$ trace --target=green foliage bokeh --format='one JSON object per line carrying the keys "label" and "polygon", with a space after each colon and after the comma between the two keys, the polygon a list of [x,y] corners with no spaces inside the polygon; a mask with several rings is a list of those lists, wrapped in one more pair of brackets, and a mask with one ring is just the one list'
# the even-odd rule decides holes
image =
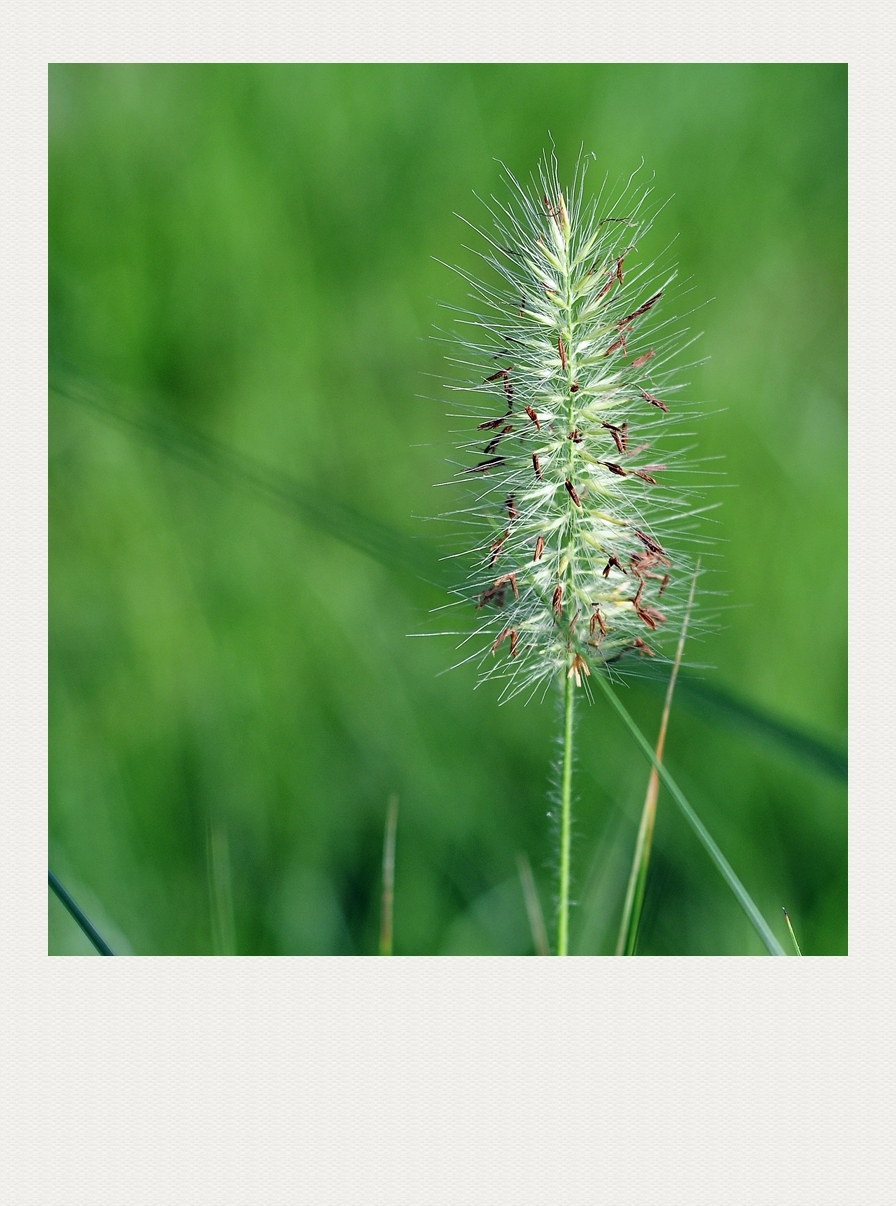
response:
{"label": "green foliage bokeh", "polygon": [[[846,723],[846,68],[841,66],[321,66],[53,66],[50,71],[50,368],[72,374],[121,408],[202,432],[298,479],[323,505],[340,502],[422,542],[445,501],[448,397],[439,402],[443,349],[427,337],[447,319],[437,300],[463,305],[467,287],[435,259],[472,266],[470,233],[452,214],[482,221],[479,196],[500,190],[498,158],[524,177],[552,137],[567,179],[581,146],[597,155],[590,179],[627,177],[643,158],[667,204],[645,250],[658,252],[677,234],[676,256],[704,333],[689,395],[706,402],[699,455],[725,457],[714,588],[725,592],[723,628],[690,651],[705,676],[778,718],[842,744]],[[382,830],[389,792],[400,795],[395,902],[396,954],[532,953],[515,852],[528,852],[550,921],[555,853],[548,802],[557,726],[555,702],[497,706],[495,689],[475,690],[472,668],[436,677],[454,656],[451,640],[407,640],[444,599],[438,590],[369,556],[130,428],[51,390],[50,863],[117,948],[140,954],[212,953],[217,948],[209,834],[225,835],[238,954],[374,953],[377,948]],[[846,795],[844,782],[738,724],[679,706],[673,712],[666,761],[782,940],[781,905],[787,905],[805,954],[846,953]],[[595,954],[611,950],[648,767],[601,699],[579,716],[573,950]],[[639,953],[761,953],[758,938],[664,793]],[[86,941],[51,899],[50,953],[87,953]],[[622,696],[648,734],[656,734],[661,696],[634,683]]]}

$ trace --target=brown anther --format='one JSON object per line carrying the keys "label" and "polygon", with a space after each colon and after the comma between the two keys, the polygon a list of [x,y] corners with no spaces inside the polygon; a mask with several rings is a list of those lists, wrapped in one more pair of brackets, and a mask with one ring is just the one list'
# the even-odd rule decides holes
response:
{"label": "brown anther", "polygon": [[641,657],[646,653],[651,657],[655,657],[655,652],[640,638],[635,638],[632,647],[640,652]]}
{"label": "brown anther", "polygon": [[607,283],[597,296],[595,300],[598,301],[602,299],[610,290],[615,282],[615,278],[612,273]]}
{"label": "brown anther", "polygon": [[565,486],[575,505],[581,508],[582,505],[579,497],[574,487],[569,479],[566,479]]}
{"label": "brown anther", "polygon": [[621,427],[616,426],[608,422],[602,422],[602,426],[610,431],[619,452],[623,455],[627,452],[628,446],[628,421],[626,420]]}
{"label": "brown anther", "polygon": [[579,618],[581,613],[580,609],[577,609],[576,613],[570,623],[569,628],[570,633],[572,633]]}
{"label": "brown anther", "polygon": [[640,390],[642,397],[652,405],[658,408],[664,412],[668,412],[668,407],[664,402],[653,395],[643,390]]}
{"label": "brown anther", "polygon": [[494,468],[504,463],[505,458],[500,456],[482,462],[469,469],[464,471],[468,473],[485,473]]}
{"label": "brown anther", "polygon": [[666,615],[655,608],[650,606],[636,608],[639,617],[651,630],[655,631],[658,625],[667,621]]}
{"label": "brown anther", "polygon": [[558,619],[562,619],[562,611],[563,585],[559,584],[556,588],[553,595],[552,608]]}
{"label": "brown anther", "polygon": [[599,463],[605,466],[612,473],[618,476],[624,477],[628,476],[627,471],[617,464],[612,462],[600,461]]}
{"label": "brown anther", "polygon": [[518,633],[515,627],[511,632],[511,656],[515,659],[518,655]]}
{"label": "brown anther", "polygon": [[578,652],[574,657],[566,678],[574,677],[577,687],[581,687],[582,683],[581,676],[581,672],[590,677],[590,670],[587,664]]}
{"label": "brown anther", "polygon": [[637,358],[633,361],[631,366],[633,369],[637,369],[641,367],[655,356],[655,351],[651,348],[650,350]]}
{"label": "brown anther", "polygon": [[511,634],[512,630],[508,628],[503,630],[495,641],[491,649],[491,653],[494,654],[500,646],[504,639]]}
{"label": "brown anther", "polygon": [[565,345],[561,335],[558,339],[558,350],[560,357],[561,365],[564,371],[566,371],[568,365]]}
{"label": "brown anther", "polygon": [[488,564],[490,567],[494,565],[500,555],[503,546],[509,535],[509,529],[495,540],[490,547],[491,556]]}
{"label": "brown anther", "polygon": [[494,602],[498,608],[503,608],[506,589],[496,584],[488,588],[480,595],[480,600],[477,606],[477,611],[490,602]]}
{"label": "brown anther", "polygon": [[616,268],[616,278],[620,284],[624,283],[622,268],[625,256],[621,256],[617,261]]}
{"label": "brown anther", "polygon": [[540,460],[537,453],[533,453],[532,458],[533,468],[537,478],[543,480],[540,462]]}
{"label": "brown anther", "polygon": [[500,426],[504,423],[507,416],[506,415],[501,417],[484,422],[478,425],[477,430],[487,430],[496,428]]}
{"label": "brown anther", "polygon": [[519,516],[519,511],[515,504],[514,495],[510,495],[507,499],[505,505],[507,509],[510,522],[515,521]]}
{"label": "brown anther", "polygon": [[665,550],[656,540],[639,530],[635,530],[635,535],[647,548],[651,553],[665,554]]}
{"label": "brown anther", "polygon": [[527,405],[525,411],[527,415],[535,425],[537,430],[541,431],[541,425],[536,412],[531,406]]}
{"label": "brown anther", "polygon": [[570,393],[574,393],[578,392],[580,388],[579,384],[574,382],[570,386]]}
{"label": "brown anther", "polygon": [[617,325],[618,329],[621,329],[649,310],[659,300],[663,293],[662,289],[635,311],[621,320]]}
{"label": "brown anther", "polygon": [[599,608],[596,608],[594,613],[591,618],[589,624],[589,635],[593,637],[595,626],[600,627],[601,636],[606,635],[607,629]]}
{"label": "brown anther", "polygon": [[623,574],[627,574],[627,571],[617,558],[615,554],[610,554],[606,566],[602,572],[602,575],[605,579],[609,577],[610,569],[614,567],[620,570]]}
{"label": "brown anther", "polygon": [[520,598],[515,573],[509,573],[497,579],[494,585],[494,588],[498,588],[508,581],[511,584],[516,600]]}
{"label": "brown anther", "polygon": [[604,354],[606,358],[611,355],[614,351],[620,347],[623,349],[624,356],[627,355],[626,338],[624,334],[623,334],[608,348]]}
{"label": "brown anther", "polygon": [[647,473],[640,470],[632,470],[632,473],[639,478],[650,484],[657,484],[656,479]]}
{"label": "brown anther", "polygon": [[567,438],[571,440],[575,443],[582,443],[584,438],[579,430],[576,429],[569,433]]}
{"label": "brown anther", "polygon": [[483,450],[486,455],[494,451],[503,437],[513,431],[513,426],[507,423],[500,432],[498,432]]}
{"label": "brown anther", "polygon": [[539,561],[543,553],[545,545],[545,541],[543,536],[539,536],[537,539],[534,553],[533,562]]}
{"label": "brown anther", "polygon": [[659,564],[672,565],[667,558],[653,552],[633,553],[630,558],[630,565],[635,574],[639,576],[645,574],[648,576],[657,577],[646,572],[654,566]]}
{"label": "brown anther", "polygon": [[669,574],[664,575],[660,589],[658,593],[660,597],[668,585],[670,578]]}
{"label": "brown anther", "polygon": [[485,383],[491,383],[496,381],[502,377],[506,382],[509,376],[509,369],[501,369],[485,379]]}

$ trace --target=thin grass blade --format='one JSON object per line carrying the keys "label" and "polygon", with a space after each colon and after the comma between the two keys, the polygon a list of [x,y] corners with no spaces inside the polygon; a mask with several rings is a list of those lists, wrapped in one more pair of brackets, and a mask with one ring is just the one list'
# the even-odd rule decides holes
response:
{"label": "thin grass blade", "polygon": [[49,886],[100,954],[106,956],[114,956],[114,952],[105,941],[87,917],[51,871],[48,872]]}
{"label": "thin grass blade", "polygon": [[800,947],[796,938],[790,918],[786,908],[782,908],[786,922],[797,956],[801,956],[802,954]]}
{"label": "thin grass blade", "polygon": [[[615,955],[630,955],[634,953],[646,885],[659,792],[659,776],[655,765],[650,773],[625,899]],[[662,762],[663,753],[674,691],[683,652],[700,566],[698,559],[690,590],[680,636],[667,691],[655,753],[658,762]]]}
{"label": "thin grass blade", "polygon": [[550,955],[546,926],[540,901],[534,879],[529,858],[525,852],[518,851],[516,857],[518,869],[535,950],[537,955]]}
{"label": "thin grass blade", "polygon": [[230,855],[227,831],[222,825],[210,824],[207,833],[207,860],[210,906],[212,922],[213,951],[217,955],[229,956],[237,954]]}
{"label": "thin grass blade", "polygon": [[379,947],[379,954],[391,956],[393,952],[393,918],[395,853],[398,807],[398,795],[393,793],[388,800],[384,837],[383,856],[381,924]]}
{"label": "thin grass blade", "polygon": [[693,830],[736,897],[770,954],[784,956],[785,952],[744,886],[668,771],[658,759],[652,747],[602,674],[598,674],[594,677],[650,762],[654,767]]}

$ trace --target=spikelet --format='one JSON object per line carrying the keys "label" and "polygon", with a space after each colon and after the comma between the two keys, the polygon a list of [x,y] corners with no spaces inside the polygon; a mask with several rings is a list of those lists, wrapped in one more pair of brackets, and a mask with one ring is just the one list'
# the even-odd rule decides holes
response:
{"label": "spikelet", "polygon": [[661,317],[674,273],[657,279],[652,264],[639,268],[639,247],[651,224],[648,187],[634,188],[631,179],[615,197],[584,200],[585,159],[580,159],[570,193],[561,191],[554,156],[544,157],[529,190],[505,170],[510,198],[487,207],[495,223],[481,257],[500,279],[495,288],[466,275],[477,309],[458,311],[460,324],[473,334],[457,340],[463,355],[449,358],[475,375],[468,385],[451,387],[466,395],[456,476],[475,488],[475,497],[463,513],[478,537],[469,553],[472,570],[456,597],[475,607],[479,623],[472,638],[483,678],[507,678],[502,698],[567,676],[586,686],[593,667],[623,669],[645,657],[662,658],[684,610],[679,589],[694,571],[685,546],[694,542],[695,509],[690,493],[674,487],[669,478],[685,465],[678,430],[682,416],[671,360],[688,340]]}

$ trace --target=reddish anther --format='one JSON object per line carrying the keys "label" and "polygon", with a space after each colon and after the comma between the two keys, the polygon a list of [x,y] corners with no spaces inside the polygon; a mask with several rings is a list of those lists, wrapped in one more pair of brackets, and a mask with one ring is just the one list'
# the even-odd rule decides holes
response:
{"label": "reddish anther", "polygon": [[600,627],[601,636],[606,635],[607,629],[599,608],[596,608],[594,613],[591,618],[589,624],[589,635],[593,637],[595,626]]}
{"label": "reddish anther", "polygon": [[633,361],[631,366],[633,369],[637,369],[641,367],[651,359],[655,357],[655,351],[652,349],[637,358]]}
{"label": "reddish anther", "polygon": [[534,553],[533,562],[539,561],[543,553],[545,545],[544,537],[540,535],[537,539]]}
{"label": "reddish anther", "polygon": [[493,566],[499,557],[504,544],[509,535],[509,529],[494,541],[490,547],[490,555],[489,566]]}
{"label": "reddish anther", "polygon": [[602,422],[602,426],[610,431],[620,454],[625,454],[628,449],[628,421],[626,420],[621,427],[616,426],[608,422]]}
{"label": "reddish anther", "polygon": [[665,554],[665,550],[656,540],[639,530],[635,530],[635,535],[645,546],[651,553]]}
{"label": "reddish anther", "polygon": [[532,457],[532,461],[535,474],[539,480],[543,480],[540,462],[540,460],[537,454],[533,452]]}
{"label": "reddish anther", "polygon": [[611,462],[601,461],[599,463],[605,466],[609,471],[618,476],[624,477],[628,476],[627,471],[617,464]]}
{"label": "reddish anther", "polygon": [[553,595],[552,608],[558,619],[562,619],[562,611],[563,585],[561,584],[556,587]]}
{"label": "reddish anther", "polygon": [[565,372],[568,366],[566,350],[562,336],[558,338],[558,350],[562,367]]}
{"label": "reddish anther", "polygon": [[651,657],[655,657],[655,652],[640,638],[635,638],[632,647],[640,652],[641,657],[646,653]]}
{"label": "reddish anther", "polygon": [[660,290],[641,306],[629,315],[622,319],[617,325],[619,329],[621,329],[652,308],[652,307],[662,296],[664,290]]}
{"label": "reddish anther", "polygon": [[579,497],[574,487],[569,479],[566,479],[565,486],[569,494],[575,505],[581,508],[582,505]]}
{"label": "reddish anther", "polygon": [[536,412],[531,406],[527,405],[525,411],[527,415],[535,425],[537,430],[541,431],[541,425]]}
{"label": "reddish anther", "polygon": [[502,430],[496,434],[483,451],[487,455],[495,450],[503,437],[513,431],[513,426],[508,424],[504,426]]}
{"label": "reddish anther", "polygon": [[519,600],[519,592],[515,573],[510,573],[498,578],[494,584],[495,588],[501,587],[504,583],[509,582],[511,585],[516,599]]}
{"label": "reddish anther", "polygon": [[642,397],[652,405],[658,408],[664,412],[668,412],[668,407],[664,402],[653,395],[643,390],[640,390]]}

